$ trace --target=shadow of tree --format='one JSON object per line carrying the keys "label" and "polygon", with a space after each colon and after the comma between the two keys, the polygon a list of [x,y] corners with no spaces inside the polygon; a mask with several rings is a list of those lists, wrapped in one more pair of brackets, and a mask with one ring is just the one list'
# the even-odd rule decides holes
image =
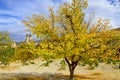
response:
{"label": "shadow of tree", "polygon": [[[49,73],[45,72],[47,73],[41,73],[43,74],[37,73],[11,73],[13,74],[9,73],[0,73],[0,80],[68,80],[69,76],[70,75],[64,75],[60,73]],[[88,76],[84,75],[75,75],[75,80],[104,80],[102,79],[96,79],[96,77],[91,77],[92,75]],[[100,76],[98,74],[93,74],[93,75],[97,75]],[[106,80],[108,79],[103,79]],[[109,80],[111,80],[110,78]]]}
{"label": "shadow of tree", "polygon": [[[43,74],[35,73],[25,73],[27,74],[23,73],[11,73],[13,74],[7,73],[1,73],[0,76],[0,80],[68,80],[69,76],[70,75],[63,75],[60,73],[53,73],[55,74],[51,73],[41,73]],[[86,79],[88,77],[80,76],[78,77],[80,78]],[[79,76],[75,76],[77,77]]]}

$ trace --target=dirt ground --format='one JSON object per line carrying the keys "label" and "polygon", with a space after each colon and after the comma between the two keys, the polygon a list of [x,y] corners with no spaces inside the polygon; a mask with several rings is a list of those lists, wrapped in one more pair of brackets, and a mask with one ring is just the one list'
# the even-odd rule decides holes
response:
{"label": "dirt ground", "polygon": [[[12,74],[14,73],[10,74],[6,74],[8,73],[4,74],[0,74],[1,78],[0,76],[0,80],[68,80],[68,75],[53,74],[48,73],[38,74],[40,75],[36,74],[38,75],[33,75],[33,73],[28,74],[24,74],[18,73],[20,74],[16,73]],[[75,75],[75,80],[120,80],[120,78],[109,78],[105,77],[101,74],[97,73],[89,75]]]}
{"label": "dirt ground", "polygon": [[[67,67],[62,70],[60,70],[60,61],[56,61],[52,63],[47,67],[43,66],[43,61],[42,61],[38,59],[36,60],[34,60],[34,64],[25,65],[18,63],[13,63],[6,67],[5,67],[2,65],[0,65],[0,80],[67,80],[69,76],[69,71]],[[89,70],[88,67],[89,66],[77,66],[76,70],[75,71],[75,80],[120,80],[120,69],[115,69],[113,65],[109,64],[100,63],[99,67],[98,67],[93,70]]]}

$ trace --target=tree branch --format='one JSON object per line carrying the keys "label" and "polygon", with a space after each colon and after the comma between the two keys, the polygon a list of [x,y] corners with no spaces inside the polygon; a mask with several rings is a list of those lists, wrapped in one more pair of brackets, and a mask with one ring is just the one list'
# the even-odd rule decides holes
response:
{"label": "tree branch", "polygon": [[76,35],[75,29],[73,27],[73,23],[71,17],[68,15],[66,15],[66,18],[69,18],[71,26],[71,28],[75,35]]}
{"label": "tree branch", "polygon": [[71,17],[70,19],[71,27],[75,35],[76,35],[76,33],[73,27],[73,23]]}
{"label": "tree branch", "polygon": [[69,66],[71,65],[67,58],[65,58],[65,60]]}

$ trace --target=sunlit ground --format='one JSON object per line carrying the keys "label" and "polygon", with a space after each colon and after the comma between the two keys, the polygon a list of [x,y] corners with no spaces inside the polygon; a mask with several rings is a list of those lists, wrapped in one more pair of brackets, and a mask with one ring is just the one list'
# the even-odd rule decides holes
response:
{"label": "sunlit ground", "polygon": [[[0,66],[0,80],[67,80],[69,75],[69,71],[67,66],[65,69],[61,70],[59,70],[60,66],[59,61],[56,61],[52,63],[48,66],[47,67],[43,66],[39,66],[43,63],[38,59],[36,59],[34,64],[24,65],[17,63],[13,63],[6,67],[5,67],[1,65]],[[113,65],[112,67],[111,64],[100,64],[99,67],[98,67],[93,70],[89,70],[87,66],[78,66],[75,71],[76,77],[75,75],[75,80],[120,80],[120,69],[115,69]]]}

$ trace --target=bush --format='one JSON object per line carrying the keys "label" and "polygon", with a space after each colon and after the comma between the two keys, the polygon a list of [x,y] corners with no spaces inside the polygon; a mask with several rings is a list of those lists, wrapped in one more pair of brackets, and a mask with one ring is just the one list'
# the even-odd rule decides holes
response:
{"label": "bush", "polygon": [[0,48],[0,60],[1,64],[7,65],[11,64],[9,63],[13,61],[13,57],[15,52],[15,50],[8,46],[9,47],[6,47]]}

